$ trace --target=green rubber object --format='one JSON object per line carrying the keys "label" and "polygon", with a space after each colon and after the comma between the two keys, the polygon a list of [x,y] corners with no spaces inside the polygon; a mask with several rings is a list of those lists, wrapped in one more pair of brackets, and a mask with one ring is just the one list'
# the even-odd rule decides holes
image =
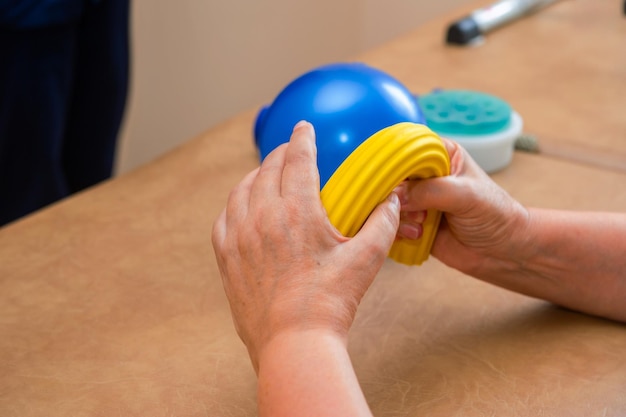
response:
{"label": "green rubber object", "polygon": [[442,135],[448,134],[455,135],[489,135],[507,128],[511,120],[512,110],[508,103],[494,96],[478,92],[466,90],[443,90],[419,96],[419,104],[425,116],[427,125],[434,131]]}

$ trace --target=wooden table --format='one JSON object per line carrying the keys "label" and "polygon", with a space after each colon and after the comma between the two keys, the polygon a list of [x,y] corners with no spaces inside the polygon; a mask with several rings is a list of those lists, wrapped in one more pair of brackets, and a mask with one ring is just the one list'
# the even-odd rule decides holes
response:
{"label": "wooden table", "polygon": [[[234,331],[210,243],[211,224],[225,203],[229,190],[258,163],[250,134],[254,110],[238,116],[142,168],[62,202],[0,230],[0,416],[255,416],[255,377],[245,351]],[[353,361],[367,398],[376,415],[393,417],[409,415],[440,416],[621,416],[626,414],[626,325],[571,312],[477,281],[431,260],[418,269],[387,262],[362,304],[351,337],[350,348]],[[516,154],[510,167],[494,175],[494,179],[525,204],[589,210],[626,210],[626,173],[543,155]],[[464,70],[460,76],[455,65],[441,65],[437,81],[419,81],[420,62],[405,53],[411,38],[418,49],[435,49],[435,36],[440,43],[445,19],[363,57],[374,66],[384,62],[416,87],[473,80]],[[437,59],[472,61],[466,54],[478,54],[533,25],[531,19],[499,32],[480,50],[440,49]],[[566,27],[568,16],[575,17],[592,2],[579,0],[557,5],[536,18]],[[553,126],[538,108],[520,106],[530,129],[548,135]],[[584,129],[618,136],[625,123],[607,115],[605,119],[591,119]],[[517,84],[501,82],[497,94],[525,97]],[[570,100],[554,98],[565,114]],[[538,103],[548,115],[553,107],[548,103]],[[574,139],[555,130],[554,138]],[[489,87],[483,79],[471,87]],[[573,104],[571,116],[582,110]]]}
{"label": "wooden table", "polygon": [[448,24],[490,1],[481,0],[447,14],[396,40],[362,56],[363,60],[393,74],[416,93],[428,93],[435,87],[472,89],[497,95],[509,102],[523,117],[526,131],[537,136],[543,152],[550,155],[620,170],[626,171],[626,17],[622,11],[622,2],[618,0],[561,0],[532,16],[514,22],[488,34],[483,45],[476,47],[443,46],[443,40]]}

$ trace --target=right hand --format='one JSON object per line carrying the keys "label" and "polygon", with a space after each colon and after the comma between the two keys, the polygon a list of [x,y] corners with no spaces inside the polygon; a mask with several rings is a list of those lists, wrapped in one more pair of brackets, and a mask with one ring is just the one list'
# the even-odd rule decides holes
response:
{"label": "right hand", "polygon": [[490,260],[498,262],[513,262],[524,244],[525,233],[529,220],[529,214],[527,209],[514,199],[488,176],[459,144],[450,140],[443,139],[451,161],[451,175],[421,180],[406,181],[396,189],[402,203],[401,222],[398,234],[399,238],[415,239],[421,237],[421,227],[426,209],[436,209],[442,211],[444,215],[432,249],[432,254],[447,265],[472,275],[477,276]]}

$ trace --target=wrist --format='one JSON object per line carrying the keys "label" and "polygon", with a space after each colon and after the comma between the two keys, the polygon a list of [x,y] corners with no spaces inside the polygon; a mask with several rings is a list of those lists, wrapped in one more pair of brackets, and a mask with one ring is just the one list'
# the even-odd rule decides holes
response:
{"label": "wrist", "polygon": [[271,339],[259,354],[258,383],[258,400],[260,416],[322,415],[327,416],[372,416],[359,385],[348,354],[346,337],[330,329],[310,329],[294,331],[282,332]]}
{"label": "wrist", "polygon": [[309,329],[287,329],[275,335],[261,348],[257,354],[255,367],[259,373],[264,364],[270,363],[276,358],[282,358],[282,360],[287,360],[304,357],[319,358],[320,353],[332,350],[345,350],[347,353],[347,335],[343,335],[334,330],[326,328],[311,328]]}
{"label": "wrist", "polygon": [[554,279],[555,271],[563,269],[560,257],[555,255],[555,248],[560,245],[552,241],[554,236],[564,232],[556,230],[551,225],[550,210],[534,208],[524,208],[525,215],[517,217],[515,226],[509,229],[509,238],[506,244],[500,245],[501,249],[486,257],[470,275],[491,283],[513,291],[534,297],[544,299],[561,304],[558,293],[563,291],[560,287],[559,280]]}
{"label": "wrist", "polygon": [[320,296],[310,295],[303,298],[300,293],[293,296],[282,296],[282,299],[274,301],[264,311],[257,313],[257,317],[251,320],[243,318],[237,322],[239,335],[247,348],[249,356],[257,373],[262,353],[270,347],[274,348],[276,345],[275,340],[291,339],[298,340],[304,337],[309,338],[313,335],[329,335],[345,341],[354,317],[358,300],[355,300],[353,306],[330,294],[324,294]]}

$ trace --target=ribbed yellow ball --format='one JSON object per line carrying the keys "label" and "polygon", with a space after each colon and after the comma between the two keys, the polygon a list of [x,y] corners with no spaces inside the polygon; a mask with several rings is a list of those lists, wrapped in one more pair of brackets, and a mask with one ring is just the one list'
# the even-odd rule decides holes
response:
{"label": "ribbed yellow ball", "polygon": [[[321,191],[321,200],[333,225],[345,236],[352,237],[358,232],[377,205],[381,202],[404,180],[449,175],[450,171],[450,160],[443,141],[425,125],[406,122],[393,125],[377,132],[366,140],[350,154],[331,176]],[[397,239],[390,250],[389,257],[398,262],[409,265],[419,265],[428,259],[441,217],[441,212],[430,209],[423,225],[423,236],[416,240]]]}

